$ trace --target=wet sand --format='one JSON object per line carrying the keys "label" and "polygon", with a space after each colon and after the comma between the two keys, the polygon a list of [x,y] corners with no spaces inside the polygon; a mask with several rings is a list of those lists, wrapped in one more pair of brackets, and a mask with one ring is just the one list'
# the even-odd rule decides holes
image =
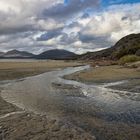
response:
{"label": "wet sand", "polygon": [[[12,104],[7,102],[0,97],[0,139],[3,140],[30,140],[65,140],[69,140],[73,139],[74,140],[94,140],[95,138],[94,136],[80,128],[67,122],[57,119],[59,118],[48,117],[45,115],[36,114],[32,112],[22,109]],[[38,74],[52,70],[59,68],[63,68],[69,66],[75,66],[80,65],[82,64],[77,63],[58,61],[56,62],[32,62],[0,62],[0,80],[8,80],[14,79],[21,78]],[[2,87],[3,85],[3,81],[0,86]],[[2,89],[1,87],[0,92]]]}
{"label": "wet sand", "polygon": [[67,122],[65,123],[57,119],[49,118],[45,116],[47,115],[38,115],[33,113],[22,110],[18,108],[13,105],[6,102],[0,97],[0,106],[1,104],[0,113],[0,139],[3,140],[64,140],[68,139],[79,140],[92,140],[96,139],[91,135],[80,128],[77,127]]}
{"label": "wet sand", "polygon": [[9,80],[18,79],[30,76],[32,76],[46,72],[53,70],[57,70],[56,69],[69,67],[83,65],[83,63],[68,61],[61,61],[45,60],[3,60],[1,61],[0,62],[0,80]]}
{"label": "wet sand", "polygon": [[[111,89],[126,91],[140,93],[140,62],[135,62],[137,63],[128,64],[125,66],[116,65],[108,66],[95,67],[91,67],[91,69],[80,72],[75,73],[70,75],[64,76],[64,78],[72,80],[80,81],[84,83],[91,84],[101,84],[120,81],[125,81],[125,82],[114,86],[110,86]],[[122,97],[128,96],[125,92],[119,95],[122,96],[124,96]],[[135,100],[135,94],[130,98]],[[136,99],[136,100],[140,100],[140,97]]]}
{"label": "wet sand", "polygon": [[[50,115],[39,115],[32,113],[28,111],[24,112],[24,110],[18,108],[2,100],[3,107],[4,105],[5,107],[7,103],[10,109],[6,113],[2,113],[0,123],[1,137],[5,137],[6,140],[13,139],[42,139],[40,140],[49,139],[47,140],[56,139],[61,139],[59,140],[68,139],[75,139],[79,140],[86,139],[95,139],[94,136],[95,136],[97,140],[139,140],[140,138],[139,129],[140,131],[140,126],[139,124],[131,123],[130,124],[120,120],[116,121],[112,117],[110,118],[114,120],[109,120],[107,119],[99,113],[100,114],[97,113],[102,111],[101,109],[96,106],[91,106],[93,105],[93,101],[87,106],[80,104],[76,106],[75,107],[74,110],[68,110],[61,112],[56,111],[56,112],[59,117],[54,117],[55,115],[50,117]],[[54,89],[58,90],[58,95],[59,94],[65,94],[62,96],[72,99],[77,99],[83,103],[84,99],[86,102],[87,98],[84,94],[79,94],[79,90],[78,87],[74,86],[56,83],[53,83],[52,85]],[[17,114],[11,114],[11,115],[7,117],[7,114],[5,118],[5,114],[10,113],[12,112],[17,112]],[[92,114],[87,112],[92,108]],[[41,97],[39,103],[44,104],[45,106],[45,102],[43,103],[40,102],[42,98]],[[64,92],[60,92],[59,93],[59,89],[61,91],[62,88]],[[68,117],[64,117],[65,115],[66,113]],[[59,113],[61,113],[64,115],[59,115]],[[54,102],[55,105],[58,102]],[[59,106],[57,106],[57,109],[59,109]],[[67,92],[67,91],[71,91],[72,92]],[[73,102],[74,104],[77,102]],[[69,104],[70,106],[71,108],[71,104]],[[6,109],[2,109],[0,110],[4,110]],[[76,114],[75,111],[73,111],[76,110]],[[67,104],[69,103],[68,101]],[[86,109],[86,114],[85,112]],[[40,126],[38,127],[35,126]]]}
{"label": "wet sand", "polygon": [[[52,82],[56,77],[57,73],[60,77],[61,76],[77,71],[77,66],[76,68],[66,69],[60,72],[56,71],[42,74],[37,76],[28,78],[23,81],[18,81],[14,83],[9,87],[2,93],[5,99],[24,108],[31,111],[38,113],[43,115],[36,115],[33,113],[29,113],[31,116],[38,116],[42,118],[47,115],[47,121],[54,120],[64,125],[70,125],[69,130],[68,130],[71,134],[71,130],[75,129],[82,132],[83,138],[94,139],[94,135],[97,140],[115,140],[113,139],[120,140],[124,139],[131,140],[139,140],[140,136],[139,134],[140,126],[138,122],[139,121],[137,111],[138,103],[137,105],[135,101],[131,101],[129,107],[127,102],[126,103],[124,98],[119,98],[118,92],[116,95],[110,91],[104,88],[102,89],[99,84],[99,90],[97,85],[92,88],[90,93],[90,85],[88,90],[89,94],[93,92],[93,98],[86,96],[85,91],[77,87],[81,85],[84,89],[84,84],[73,81],[58,79],[57,78],[57,82]],[[23,124],[24,130],[28,126],[25,123],[28,115],[23,114],[23,121],[21,124],[13,122],[9,124],[2,122],[3,126],[11,127],[13,131],[8,131],[8,135],[12,136],[13,138],[16,134],[12,132]],[[29,123],[31,122],[31,126],[29,125],[29,129],[24,133],[29,133],[30,130],[34,138],[41,135],[33,133],[34,129],[32,129],[32,123],[38,124],[39,122],[33,117],[30,118]],[[51,137],[54,131],[50,130],[50,135],[48,135],[48,128],[45,137],[49,137],[49,139],[54,139]],[[60,134],[60,138],[55,133],[56,139],[63,139],[63,134],[59,131],[58,130],[58,134]],[[72,139],[82,139],[76,132],[76,138],[69,138]],[[21,131],[18,136],[18,138],[23,137],[22,135],[23,131]],[[133,111],[133,103],[135,108],[134,113],[127,110],[130,109]],[[18,117],[20,115],[21,119],[22,114],[18,114],[13,114],[17,116],[16,120],[18,120]],[[30,138],[30,133],[23,138]],[[122,107],[126,104],[127,103],[126,109]],[[69,139],[68,134],[64,139]],[[36,121],[34,123],[32,119]],[[87,133],[90,137],[88,138]],[[33,86],[35,88],[30,88]],[[98,95],[100,91],[102,92]],[[119,101],[117,105],[117,100]],[[12,120],[14,118],[10,117]],[[51,128],[49,125],[47,127]],[[129,99],[125,100],[129,101]],[[110,103],[112,104],[110,107]]]}
{"label": "wet sand", "polygon": [[119,81],[133,79],[140,79],[140,65],[138,68],[134,68],[122,66],[116,65],[111,65],[113,66],[108,66],[92,67],[91,69],[82,71],[83,72],[79,72],[69,75],[65,76],[65,78],[73,80],[80,81],[88,83],[103,83]]}

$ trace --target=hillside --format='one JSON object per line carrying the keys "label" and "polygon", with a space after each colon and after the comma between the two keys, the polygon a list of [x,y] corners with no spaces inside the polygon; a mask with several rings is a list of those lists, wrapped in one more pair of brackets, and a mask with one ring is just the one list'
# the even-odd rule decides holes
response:
{"label": "hillside", "polygon": [[4,52],[0,52],[0,56],[1,58],[4,54]]}
{"label": "hillside", "polygon": [[62,59],[70,59],[76,56],[77,55],[73,53],[65,50],[53,49],[55,50],[50,50],[42,53],[36,56],[37,59],[55,59],[53,60]]}
{"label": "hillside", "polygon": [[132,34],[127,36],[123,38],[119,41],[113,46],[114,50],[113,48],[113,53],[111,55],[112,58],[116,58],[118,59],[125,55],[134,54],[139,55],[140,49],[140,33],[138,34]]}
{"label": "hillside", "polygon": [[62,49],[58,49],[50,50],[44,52],[38,55],[35,55],[31,53],[24,51],[13,50],[9,51],[6,53],[0,52],[0,57],[3,58],[27,58],[44,59],[52,59],[57,60],[66,59],[70,59],[87,60],[99,60],[99,61],[103,59],[106,60],[106,59],[113,60],[117,60],[126,55],[131,55],[131,54],[135,55],[140,56],[140,33],[138,34],[131,34],[127,36],[124,37],[118,41],[115,45],[111,47],[100,51],[94,52],[89,52],[85,54],[79,55],[77,55],[73,53]]}
{"label": "hillside", "polygon": [[138,34],[131,34],[127,36],[126,36],[121,39],[113,46],[109,48],[96,52],[89,52],[85,54],[79,56],[78,59],[83,60],[92,60],[92,59],[94,60],[103,58],[107,59],[111,59],[115,60],[119,59],[124,56],[127,55],[132,54],[139,55],[140,57],[140,33]]}
{"label": "hillside", "polygon": [[35,56],[33,54],[25,51],[24,51],[13,50],[9,51],[5,53],[3,53],[2,57],[5,58],[32,58]]}
{"label": "hillside", "polygon": [[109,49],[100,50],[102,51],[92,52],[88,52],[85,54],[79,55],[78,58],[80,60],[94,60],[98,59],[105,58],[109,59],[110,57],[111,52],[112,54],[113,48],[107,48]]}
{"label": "hillside", "polygon": [[55,49],[53,50],[46,51],[38,55],[35,55],[31,53],[25,51],[13,50],[9,51],[5,53],[4,52],[0,52],[0,58],[14,58],[18,59],[18,58],[20,59],[25,58],[23,59],[27,58],[42,59],[51,59],[55,60],[68,59],[74,59],[77,55],[71,52],[64,50]]}

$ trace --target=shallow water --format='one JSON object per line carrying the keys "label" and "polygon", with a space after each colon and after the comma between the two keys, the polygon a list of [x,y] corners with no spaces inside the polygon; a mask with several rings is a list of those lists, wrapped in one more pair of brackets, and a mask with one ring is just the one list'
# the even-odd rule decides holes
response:
{"label": "shallow water", "polygon": [[[16,81],[12,81],[5,85],[5,87],[2,91],[2,95],[4,99],[26,110],[49,115],[53,117],[58,117],[63,116],[64,118],[76,116],[80,115],[85,116],[92,116],[100,118],[109,121],[116,121],[138,124],[140,123],[140,103],[139,101],[140,93],[129,92],[110,89],[109,86],[116,85],[120,84],[127,81],[116,82],[112,83],[107,83],[99,85],[89,85],[75,81],[63,79],[62,77],[66,75],[86,69],[89,69],[89,66],[83,66],[79,67],[75,67],[67,68],[63,70],[60,70],[49,72],[39,75]],[[120,96],[124,94],[127,96]],[[71,87],[67,87],[68,84]]]}

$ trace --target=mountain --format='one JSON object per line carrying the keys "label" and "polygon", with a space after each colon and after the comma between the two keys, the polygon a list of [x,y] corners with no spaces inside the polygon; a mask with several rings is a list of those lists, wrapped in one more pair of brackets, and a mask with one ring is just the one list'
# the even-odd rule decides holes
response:
{"label": "mountain", "polygon": [[6,58],[32,58],[35,56],[33,54],[25,51],[12,50],[10,51],[9,51],[3,54],[3,57]]}
{"label": "mountain", "polygon": [[113,51],[113,53],[111,55],[112,58],[114,58],[118,59],[125,55],[133,54],[138,55],[140,50],[140,33],[138,34],[132,34],[124,37],[115,44],[113,48],[114,48]]}
{"label": "mountain", "polygon": [[100,51],[94,52],[89,52],[85,54],[79,55],[75,55],[77,54],[61,49],[57,49],[46,51],[38,55],[35,55],[31,53],[24,51],[13,50],[9,51],[6,53],[0,52],[0,58],[28,58],[45,59],[52,59],[56,60],[63,59],[70,59],[87,60],[98,60],[100,61],[102,59],[117,60],[126,55],[132,54],[140,56],[140,33],[136,34],[131,34],[124,37],[118,41],[115,45],[111,47]]}
{"label": "mountain", "polygon": [[111,54],[113,50],[112,47],[110,48],[99,51],[93,52],[88,52],[84,54],[78,56],[77,59],[82,60],[98,60],[102,58],[104,58],[109,59],[110,55]]}
{"label": "mountain", "polygon": [[37,59],[51,59],[55,60],[64,59],[70,59],[75,57],[76,55],[76,54],[65,50],[59,49],[56,49],[52,50],[46,51],[36,56]]}
{"label": "mountain", "polygon": [[0,56],[1,58],[4,54],[4,52],[0,52]]}
{"label": "mountain", "polygon": [[12,50],[5,53],[1,52],[0,53],[0,58],[18,58],[16,59],[21,58],[19,59],[25,58],[23,59],[27,58],[42,59],[52,59],[57,60],[61,59],[59,60],[64,59],[72,59],[76,57],[77,55],[71,52],[64,50],[55,49],[53,50],[46,51],[38,55],[35,55],[31,53],[24,51]]}
{"label": "mountain", "polygon": [[100,51],[94,52],[89,52],[85,54],[79,56],[78,59],[81,60],[89,60],[106,59],[117,60],[126,55],[132,54],[139,55],[140,57],[140,33],[138,34],[131,34],[124,37],[118,41],[115,45],[111,47]]}

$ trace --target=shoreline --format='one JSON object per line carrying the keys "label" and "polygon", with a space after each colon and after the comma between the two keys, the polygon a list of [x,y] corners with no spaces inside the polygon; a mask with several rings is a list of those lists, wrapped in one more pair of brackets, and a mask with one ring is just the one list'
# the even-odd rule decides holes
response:
{"label": "shoreline", "polygon": [[[91,140],[95,140],[95,137],[81,129],[71,124],[67,123],[67,124],[58,119],[54,119],[46,116],[47,115],[36,114],[32,112],[25,111],[7,102],[5,102],[0,96],[0,102],[4,102],[3,106],[8,106],[9,111],[4,113],[0,115],[0,139],[6,139],[4,140],[14,139],[12,140],[19,139],[23,139],[21,140],[30,139],[36,139],[41,140],[57,138],[58,140],[71,138],[77,140],[75,139],[87,140],[85,139]],[[15,110],[13,112],[13,108],[17,110]]]}
{"label": "shoreline", "polygon": [[25,62],[21,61],[23,62],[0,62],[0,81],[5,80],[12,80],[24,78],[37,75],[54,70],[62,68],[61,69],[68,67],[72,67],[84,65],[84,63],[75,61],[74,62],[70,61],[58,61],[48,60],[44,60],[42,61]]}
{"label": "shoreline", "polygon": [[[40,139],[44,140],[47,139],[56,139],[60,140],[71,139],[71,138],[76,140],[77,139],[85,140],[86,139],[91,140],[95,140],[95,137],[93,136],[89,133],[85,131],[80,128],[68,123],[63,122],[57,118],[51,118],[45,115],[37,114],[22,109],[6,101],[1,97],[1,92],[0,94],[0,139],[6,139],[4,140],[15,139],[24,139],[22,140],[29,139],[36,139],[40,140]],[[74,63],[70,62],[71,63],[60,61],[59,65],[57,61],[52,64],[50,64],[52,62],[43,62],[43,64],[40,64],[40,68],[38,69],[34,72],[34,68],[39,67],[37,66],[38,62],[33,62],[36,63],[36,66],[30,66],[31,63],[26,62],[28,63],[23,62],[24,66],[22,65],[18,62],[12,62],[12,64],[8,62],[0,62],[0,65],[4,66],[2,70],[0,67],[0,74],[4,74],[4,76],[0,78],[1,81],[8,80],[18,80],[22,78],[25,78],[30,77],[44,73],[50,71],[55,70],[58,68],[73,67],[78,66],[83,64],[75,62]],[[25,69],[28,71],[25,71],[24,67],[28,67]],[[13,72],[17,74],[13,76]],[[5,74],[7,71],[10,73],[6,74]],[[0,89],[0,93],[1,91],[3,89]],[[21,70],[22,67],[22,72]],[[49,68],[48,67],[49,64]]]}
{"label": "shoreline", "polygon": [[123,83],[119,85],[111,86],[110,87],[110,88],[115,89],[121,89],[123,91],[129,91],[136,92],[140,92],[140,67],[136,68],[127,67],[116,65],[112,65],[110,66],[106,66],[92,67],[88,70],[83,70],[85,71],[78,72],[68,75],[64,76],[64,78],[69,80],[73,80],[84,83],[89,84],[100,84],[116,82],[123,81],[128,81],[125,83]]}
{"label": "shoreline", "polygon": [[6,140],[13,139],[13,140],[17,139],[21,139],[23,140],[28,139],[43,140],[48,139],[48,140],[53,139],[62,140],[69,139],[78,140],[76,139],[85,140],[95,140],[95,136],[75,125],[70,123],[71,122],[66,122],[61,118],[54,118],[47,115],[37,114],[33,112],[28,111],[18,107],[17,106],[6,101],[0,96],[0,139],[4,139]]}
{"label": "shoreline", "polygon": [[[106,139],[114,137],[118,140],[122,140],[120,139],[125,137],[127,138],[131,137],[127,135],[128,132],[129,133],[137,140],[139,136],[136,135],[138,135],[139,125],[128,125],[124,123],[120,123],[116,124],[115,122],[103,122],[105,121],[99,119],[94,116],[91,118],[84,118],[83,116],[75,118],[71,124],[69,121],[62,121],[63,118],[59,119],[55,118],[55,119],[49,117],[45,115],[41,115],[26,111],[24,112],[26,113],[12,114],[12,115],[2,119],[2,121],[0,118],[0,138],[3,136],[5,135],[5,139],[7,140],[12,137],[14,139],[18,138],[23,139],[40,139],[44,140],[45,138],[48,139],[54,138],[62,140],[68,139],[93,140],[95,139],[94,133],[97,134],[100,132]],[[82,127],[80,126],[83,125],[79,121],[82,117],[81,121],[85,120],[85,124],[89,123],[89,126],[92,121],[92,123],[91,127],[93,127],[94,125],[95,132],[91,132],[90,128],[86,128],[86,126]],[[70,86],[66,86],[65,88],[67,88],[71,90],[77,90]],[[119,131],[120,127],[122,130],[121,134],[119,134],[115,136],[114,134],[121,131]],[[22,111],[20,112],[25,111],[15,107],[18,111],[16,112]],[[3,105],[6,106],[7,102],[4,101]],[[11,103],[9,109],[14,107]],[[60,85],[53,85],[57,87],[58,89]],[[66,85],[61,85],[63,86],[59,88],[63,88]],[[0,103],[3,102],[0,99]],[[116,129],[113,128],[115,125]],[[125,131],[126,133],[125,135],[124,133]],[[78,96],[81,97],[81,95]],[[35,127],[38,126],[37,128]],[[4,131],[4,135],[3,134]]]}

